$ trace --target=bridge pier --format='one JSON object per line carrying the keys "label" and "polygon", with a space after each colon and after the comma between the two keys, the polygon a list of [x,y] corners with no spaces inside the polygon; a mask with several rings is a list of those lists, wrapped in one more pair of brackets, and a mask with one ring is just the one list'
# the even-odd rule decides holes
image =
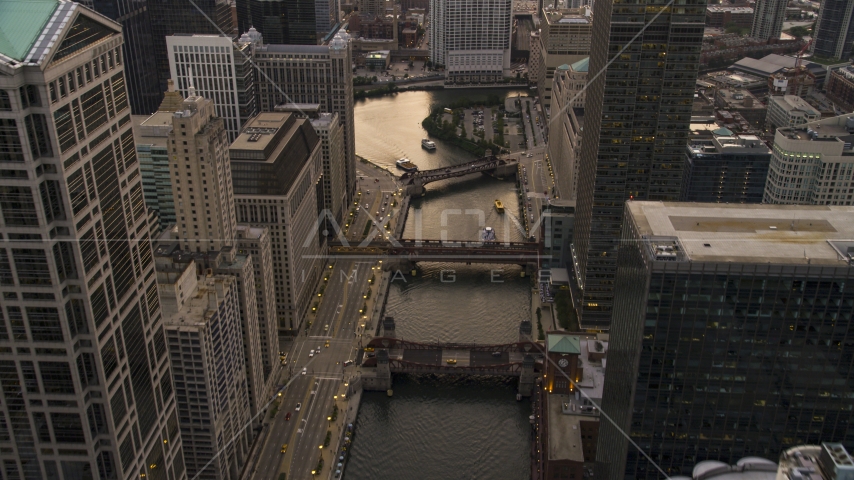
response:
{"label": "bridge pier", "polygon": [[422,196],[426,195],[426,188],[422,185],[407,185],[405,188],[405,194],[408,196]]}
{"label": "bridge pier", "polygon": [[407,259],[401,258],[391,258],[383,262],[383,267],[384,271],[398,271],[404,272],[408,274],[415,269],[415,263]]}
{"label": "bridge pier", "polygon": [[518,386],[518,392],[520,395],[528,397],[532,395],[535,378],[534,371],[534,359],[531,355],[527,354],[523,360]]}
{"label": "bridge pier", "polygon": [[361,378],[364,390],[373,391],[386,391],[391,389],[392,385],[392,375],[390,369],[388,351],[387,349],[376,349],[377,366],[373,375],[363,371]]}
{"label": "bridge pier", "polygon": [[390,316],[386,316],[383,321],[383,336],[390,338],[396,338],[395,327],[395,323],[394,318]]}
{"label": "bridge pier", "polygon": [[531,321],[527,320],[523,320],[520,324],[519,331],[519,342],[533,342],[532,335],[532,325]]}

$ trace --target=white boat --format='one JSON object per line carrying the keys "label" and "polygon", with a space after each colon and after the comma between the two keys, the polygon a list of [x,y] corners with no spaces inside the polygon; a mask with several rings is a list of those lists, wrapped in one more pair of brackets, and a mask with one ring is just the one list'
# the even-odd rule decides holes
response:
{"label": "white boat", "polygon": [[490,227],[486,227],[482,230],[481,235],[481,240],[485,242],[489,242],[496,241],[496,237],[494,229]]}
{"label": "white boat", "polygon": [[426,139],[422,139],[421,143],[422,147],[428,150],[435,150],[436,148],[436,144],[428,139],[424,138]]}

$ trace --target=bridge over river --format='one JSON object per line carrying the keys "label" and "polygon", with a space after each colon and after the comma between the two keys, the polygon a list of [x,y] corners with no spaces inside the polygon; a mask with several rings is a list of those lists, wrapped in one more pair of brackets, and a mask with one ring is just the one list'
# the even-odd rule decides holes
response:
{"label": "bridge over river", "polygon": [[[366,257],[384,260],[387,268],[398,268],[405,269],[418,262],[476,263],[499,264],[537,265],[542,253],[542,244],[535,242],[499,242],[436,240],[390,240],[376,240],[355,245],[351,242],[333,241],[329,243],[329,255],[342,255]],[[390,265],[394,263],[407,265]]]}
{"label": "bridge over river", "polygon": [[374,370],[374,375],[366,384],[366,389],[391,389],[392,373],[506,376],[519,376],[519,394],[530,395],[535,371],[539,370],[537,359],[542,356],[542,347],[531,340],[532,325],[530,321],[521,321],[519,342],[494,345],[450,343],[426,343],[403,340],[395,337],[394,318],[386,317],[383,322],[384,336],[372,339],[365,347],[368,356],[362,361],[363,373],[367,369]]}
{"label": "bridge over river", "polygon": [[405,173],[399,179],[403,189],[407,195],[424,195],[425,191],[424,185],[437,181],[477,173],[489,173],[497,177],[503,177],[515,174],[517,170],[518,160],[514,158],[501,158],[494,156],[487,156],[473,161],[458,165],[436,169]]}

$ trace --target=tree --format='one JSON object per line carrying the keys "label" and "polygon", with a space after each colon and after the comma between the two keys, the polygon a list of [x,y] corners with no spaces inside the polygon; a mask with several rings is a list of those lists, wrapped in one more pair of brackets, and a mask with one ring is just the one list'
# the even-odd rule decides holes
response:
{"label": "tree", "polygon": [[734,23],[730,23],[725,25],[725,33],[733,33],[737,34],[741,36],[748,34],[750,29],[746,27],[742,27]]}
{"label": "tree", "polygon": [[789,29],[789,34],[797,38],[801,38],[810,34],[810,30],[804,26],[796,26]]}

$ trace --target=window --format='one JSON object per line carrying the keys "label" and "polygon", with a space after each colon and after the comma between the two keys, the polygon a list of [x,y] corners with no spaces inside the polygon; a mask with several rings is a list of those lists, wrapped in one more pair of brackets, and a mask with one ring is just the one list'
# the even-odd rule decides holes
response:
{"label": "window", "polygon": [[44,114],[33,114],[25,116],[25,124],[29,141],[29,145],[34,159],[53,156],[52,148],[50,140],[46,118]]}
{"label": "window", "polygon": [[0,111],[12,111],[12,107],[10,99],[8,92],[4,90],[0,90]]}
{"label": "window", "polygon": [[[50,416],[55,438],[57,443],[85,443],[85,438],[82,423],[79,414],[75,413],[59,413],[51,412]],[[67,463],[82,463],[80,462],[70,462],[62,461],[64,471]],[[65,478],[85,478],[83,475],[67,477]],[[90,465],[86,462],[81,462],[86,466]]]}
{"label": "window", "polygon": [[50,307],[27,307],[26,311],[33,342],[63,342],[64,340],[58,310]]}
{"label": "window", "polygon": [[67,362],[39,362],[39,369],[41,373],[41,378],[46,394],[55,394],[74,395],[75,391],[70,367]]}
{"label": "window", "polygon": [[12,255],[17,272],[19,281],[21,285],[52,285],[51,277],[46,255],[44,250],[40,249],[12,249]]}
{"label": "window", "polygon": [[[23,162],[24,158],[22,146],[15,119],[8,119],[0,118],[0,162]],[[2,107],[2,98],[0,98],[0,107]]]}

